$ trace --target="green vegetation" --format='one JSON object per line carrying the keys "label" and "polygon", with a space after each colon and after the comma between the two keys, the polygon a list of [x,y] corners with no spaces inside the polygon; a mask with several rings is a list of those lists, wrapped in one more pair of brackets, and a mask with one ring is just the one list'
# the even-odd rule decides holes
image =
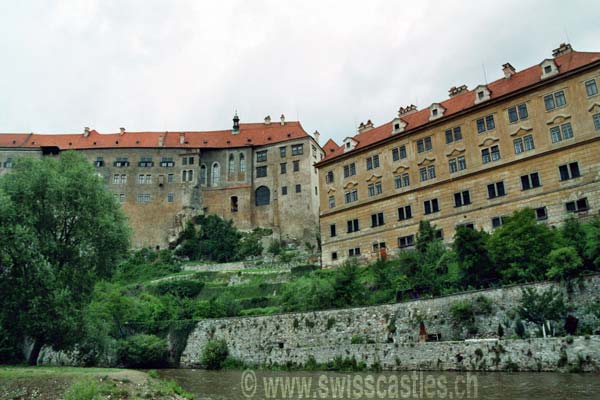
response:
{"label": "green vegetation", "polygon": [[225,341],[221,339],[214,339],[208,341],[204,347],[202,351],[201,361],[204,366],[208,369],[221,369],[228,355],[228,350],[227,345]]}

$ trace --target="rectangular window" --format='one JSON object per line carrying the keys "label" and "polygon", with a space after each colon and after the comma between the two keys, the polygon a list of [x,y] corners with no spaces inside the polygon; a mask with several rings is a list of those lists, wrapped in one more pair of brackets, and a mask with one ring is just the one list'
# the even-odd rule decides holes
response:
{"label": "rectangular window", "polygon": [[331,255],[332,260],[334,261],[338,259],[338,253],[336,252],[332,252]]}
{"label": "rectangular window", "polygon": [[358,219],[354,219],[352,220],[348,220],[347,223],[347,233],[352,233],[360,230],[359,221]]}
{"label": "rectangular window", "polygon": [[330,227],[330,236],[333,237],[337,236],[336,227],[336,225],[335,224],[331,224]]}
{"label": "rectangular window", "polygon": [[94,164],[96,168],[97,167],[103,167],[104,165],[104,161],[103,157],[97,157],[97,158]]}
{"label": "rectangular window", "polygon": [[600,113],[593,115],[593,119],[594,127],[596,131],[600,131]]}
{"label": "rectangular window", "polygon": [[169,192],[167,196],[167,202],[171,203],[174,202],[174,194],[173,192]]}
{"label": "rectangular window", "polygon": [[293,172],[298,172],[299,170],[300,161],[298,160],[294,160],[293,163]]}
{"label": "rectangular window", "polygon": [[154,164],[151,157],[145,156],[147,157],[141,157],[139,162],[138,165],[140,167],[153,167],[154,165]]}
{"label": "rectangular window", "polygon": [[286,156],[286,148],[287,150],[286,146],[283,146],[279,148],[280,153],[280,157],[283,158],[287,157]]}
{"label": "rectangular window", "polygon": [[494,198],[503,196],[506,194],[504,184],[503,181],[501,181],[487,185],[488,194],[488,198],[490,199],[494,199]]}
{"label": "rectangular window", "polygon": [[120,184],[120,175],[118,174],[114,174],[113,179],[113,184]]}
{"label": "rectangular window", "polygon": [[427,137],[422,139],[417,140],[417,149],[418,153],[421,153],[427,151],[431,151],[432,149],[432,142],[431,137]]}
{"label": "rectangular window", "polygon": [[582,198],[575,201],[570,201],[566,203],[565,202],[566,210],[569,212],[580,212],[587,211],[589,208],[587,198]]}
{"label": "rectangular window", "polygon": [[194,163],[194,156],[184,156],[182,160],[182,165],[193,165]]}
{"label": "rectangular window", "polygon": [[126,198],[126,197],[125,193],[120,193],[119,196],[119,201],[120,203],[124,203]]}
{"label": "rectangular window", "polygon": [[559,166],[559,168],[560,180],[563,181],[575,178],[580,177],[580,173],[579,169],[578,162],[573,162],[571,163]]}
{"label": "rectangular window", "polygon": [[267,166],[258,166],[260,167],[256,167],[256,177],[258,178],[267,176]]}
{"label": "rectangular window", "polygon": [[145,184],[145,176],[144,174],[140,174],[139,176],[138,174],[138,179],[137,183],[140,184]]}
{"label": "rectangular window", "polygon": [[162,157],[161,159],[160,166],[163,167],[174,167],[175,164],[172,157]]}
{"label": "rectangular window", "polygon": [[572,138],[573,134],[571,123],[564,123],[559,126],[555,126],[550,128],[550,132],[552,143],[555,143]]}
{"label": "rectangular window", "polygon": [[117,157],[113,165],[116,167],[125,167],[129,166],[129,162],[127,157]]}
{"label": "rectangular window", "polygon": [[464,156],[462,156],[449,160],[449,167],[450,173],[453,173],[467,169],[466,168],[466,160]]}
{"label": "rectangular window", "polygon": [[296,184],[295,187],[295,192],[297,193],[301,193],[301,184]]}
{"label": "rectangular window", "polygon": [[527,135],[523,137],[524,151],[530,151],[534,149],[535,149],[533,135]]}
{"label": "rectangular window", "polygon": [[414,235],[409,235],[407,236],[399,237],[398,240],[398,247],[402,249],[402,248],[406,248],[414,246]]}
{"label": "rectangular window", "polygon": [[595,79],[592,79],[585,82],[586,92],[588,97],[597,95],[598,94],[598,90]]}
{"label": "rectangular window", "polygon": [[349,256],[352,257],[356,257],[360,256],[361,252],[359,247],[355,247],[357,248],[353,248],[349,249]]}
{"label": "rectangular window", "polygon": [[256,161],[259,162],[266,162],[267,160],[267,150],[263,150],[261,151],[257,151],[256,154]]}
{"label": "rectangular window", "polygon": [[506,217],[504,216],[496,216],[491,219],[492,224],[492,228],[495,229],[501,226],[505,223]]}
{"label": "rectangular window", "polygon": [[515,123],[520,120],[524,120],[528,118],[528,114],[527,105],[524,103],[513,107],[508,108],[508,112],[509,122],[511,123]]}
{"label": "rectangular window", "polygon": [[546,111],[550,111],[562,107],[566,105],[566,98],[563,90],[544,96],[544,102]]}
{"label": "rectangular window", "polygon": [[173,183],[174,181],[174,174],[168,174],[167,177],[167,182],[169,183]]}
{"label": "rectangular window", "polygon": [[149,193],[138,193],[137,198],[138,205],[139,204],[145,204],[150,202],[151,201],[151,197]]}
{"label": "rectangular window", "polygon": [[432,199],[430,200],[424,201],[424,214],[426,215],[431,214],[437,212],[439,212],[439,205],[437,197],[436,199]]}
{"label": "rectangular window", "polygon": [[470,192],[468,191],[469,190],[465,191],[454,193],[455,207],[459,207],[471,204],[470,196]]}
{"label": "rectangular window", "polygon": [[281,191],[282,189],[282,195],[287,195],[288,192],[287,187],[288,186],[282,186]]}
{"label": "rectangular window", "polygon": [[368,185],[368,193],[369,197],[375,196],[381,194],[382,192],[382,186],[381,182],[376,182],[376,183]]}
{"label": "rectangular window", "polygon": [[282,174],[286,174],[287,170],[287,163],[281,163],[280,166],[280,173]]}
{"label": "rectangular window", "polygon": [[458,141],[462,140],[462,136],[461,127],[453,127],[455,128],[447,129],[445,132],[446,144],[449,144]]}
{"label": "rectangular window", "polygon": [[350,203],[358,200],[358,193],[356,189],[354,189],[354,190],[346,192],[345,195],[345,203]]}
{"label": "rectangular window", "polygon": [[392,155],[393,161],[398,161],[402,159],[406,159],[407,157],[406,147],[407,146],[403,145],[399,147],[392,149]]}
{"label": "rectangular window", "polygon": [[380,213],[372,214],[371,217],[371,223],[372,221],[371,227],[376,227],[384,225],[384,216],[383,212],[378,212]]}
{"label": "rectangular window", "polygon": [[374,243],[372,246],[373,252],[377,252],[381,249],[385,249],[386,247],[386,243],[384,242],[380,242],[378,243]]}
{"label": "rectangular window", "polygon": [[523,190],[528,190],[534,188],[540,187],[541,185],[539,174],[536,172],[530,174],[521,176],[522,191]]}
{"label": "rectangular window", "polygon": [[410,205],[409,205],[402,207],[398,208],[398,220],[402,221],[403,220],[411,219],[412,217],[412,210]]}
{"label": "rectangular window", "polygon": [[333,196],[329,196],[328,201],[329,202],[329,206],[330,208],[334,208],[335,206],[335,197]]}
{"label": "rectangular window", "polygon": [[367,171],[372,169],[377,168],[380,166],[379,161],[379,155],[373,155],[375,156],[368,157],[366,160]]}
{"label": "rectangular window", "polygon": [[292,156],[302,155],[303,153],[303,144],[297,144],[291,146],[292,150]]}
{"label": "rectangular window", "polygon": [[404,174],[394,176],[395,188],[398,189],[400,188],[409,186],[410,184],[409,174],[407,173],[402,173]]}
{"label": "rectangular window", "polygon": [[344,165],[344,178],[348,178],[348,177],[356,175],[356,172],[355,163],[350,163],[352,164]]}
{"label": "rectangular window", "polygon": [[328,171],[326,175],[326,176],[325,180],[327,184],[330,184],[334,182],[334,175],[333,171]]}
{"label": "rectangular window", "polygon": [[500,153],[498,145],[494,145],[489,148],[483,149],[481,150],[482,160],[482,164],[486,164],[492,161],[496,161],[500,159]]}
{"label": "rectangular window", "polygon": [[546,207],[540,207],[535,209],[535,213],[537,221],[538,220],[544,220],[548,218],[547,211]]}
{"label": "rectangular window", "polygon": [[420,173],[420,177],[422,182],[432,179],[436,178],[435,167],[434,165],[430,165],[430,166],[420,168],[419,173]]}
{"label": "rectangular window", "polygon": [[493,115],[490,115],[477,119],[476,124],[478,133],[483,133],[483,132],[495,129],[495,124],[494,117]]}

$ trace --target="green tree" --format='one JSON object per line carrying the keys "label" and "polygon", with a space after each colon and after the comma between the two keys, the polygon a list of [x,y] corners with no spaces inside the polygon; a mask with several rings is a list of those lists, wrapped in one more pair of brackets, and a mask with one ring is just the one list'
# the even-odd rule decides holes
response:
{"label": "green tree", "polygon": [[563,247],[551,251],[548,257],[549,267],[550,267],[546,274],[549,279],[563,281],[572,279],[580,275],[583,269],[583,261],[574,247]]}
{"label": "green tree", "polygon": [[533,210],[529,209],[523,209],[516,212],[499,228],[489,238],[487,246],[490,257],[495,267],[499,272],[504,283],[526,282],[544,279],[548,266],[547,255],[558,245],[559,239],[555,233],[544,224],[537,223]]}
{"label": "green tree", "polygon": [[359,304],[364,298],[364,288],[360,282],[359,279],[360,268],[355,260],[348,260],[340,268],[336,270],[333,285],[335,295],[334,304],[338,307],[345,307]]}
{"label": "green tree", "polygon": [[586,241],[585,250],[585,255],[588,260],[590,260],[591,267],[597,271],[600,271],[600,218],[596,217],[591,222],[588,226],[589,230]]}
{"label": "green tree", "polygon": [[433,225],[428,221],[423,220],[419,222],[419,228],[417,236],[416,245],[416,250],[420,253],[425,253],[429,244],[436,241],[439,241],[437,234],[439,230],[435,228],[435,225]]}
{"label": "green tree", "polygon": [[551,288],[544,291],[538,291],[533,288],[523,288],[522,295],[517,311],[521,319],[537,324],[541,327],[548,321],[558,321],[564,317],[567,310],[567,306],[565,302],[564,297],[558,290]]}
{"label": "green tree", "polygon": [[198,225],[198,229],[190,222],[178,240],[179,244],[176,250],[177,255],[185,256],[193,260],[198,260],[203,259],[218,262],[225,262],[236,260],[238,256],[238,251],[242,235],[234,226],[232,220],[225,220],[216,215],[197,216],[195,221]]}
{"label": "green tree", "polygon": [[57,158],[45,157],[41,159],[25,158],[18,160],[13,171],[0,179],[0,221],[3,239],[0,244],[0,268],[2,279],[0,294],[2,330],[19,339],[29,336],[35,343],[30,360],[34,362],[43,343],[60,347],[74,341],[80,330],[82,307],[89,299],[95,281],[110,276],[115,265],[125,256],[129,243],[129,233],[123,213],[89,162],[81,155],[66,151]]}
{"label": "green tree", "polygon": [[331,308],[334,304],[335,294],[333,286],[329,280],[320,278],[315,274],[302,277],[286,284],[281,295],[280,300],[282,308],[286,311],[308,311]]}
{"label": "green tree", "polygon": [[477,288],[496,281],[498,278],[496,271],[491,261],[486,247],[489,236],[486,232],[468,228],[463,226],[459,226],[456,231],[453,244],[453,249],[456,255],[460,270],[459,275],[460,282],[464,288],[471,286]]}

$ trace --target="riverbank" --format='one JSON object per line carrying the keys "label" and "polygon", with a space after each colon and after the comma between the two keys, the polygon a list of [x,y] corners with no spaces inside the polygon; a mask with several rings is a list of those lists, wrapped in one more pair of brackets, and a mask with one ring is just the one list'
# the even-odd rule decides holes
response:
{"label": "riverbank", "polygon": [[155,372],[146,373],[141,371],[121,369],[57,367],[38,367],[0,366],[0,399],[40,399],[49,400],[118,399],[147,398],[162,400],[174,400],[193,399],[193,396],[185,392],[177,383],[160,379]]}

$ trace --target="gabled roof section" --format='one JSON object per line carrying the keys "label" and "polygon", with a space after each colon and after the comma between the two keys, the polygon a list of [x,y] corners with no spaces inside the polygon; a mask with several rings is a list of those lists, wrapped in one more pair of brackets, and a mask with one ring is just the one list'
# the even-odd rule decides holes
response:
{"label": "gabled roof section", "polygon": [[333,139],[329,139],[325,144],[323,147],[324,153],[325,151],[325,156],[336,151],[339,147],[339,146]]}
{"label": "gabled roof section", "polygon": [[250,123],[240,124],[240,134],[233,135],[230,129],[218,131],[137,132],[131,132],[102,134],[92,129],[86,138],[83,133],[73,134],[0,134],[0,147],[37,148],[49,146],[57,147],[62,150],[75,149],[118,148],[228,148],[269,145],[309,136],[298,121],[286,121],[284,125],[278,124]]}
{"label": "gabled roof section", "polygon": [[[513,74],[508,78],[503,77],[488,84],[487,89],[491,92],[490,101],[499,98],[541,82],[542,71],[541,66],[538,64]],[[326,151],[326,157],[320,162],[322,163],[361,149],[383,140],[390,138],[392,129],[392,121],[391,121],[368,131],[357,134],[352,138],[358,143],[353,150],[344,152],[344,148],[340,147],[334,152]],[[557,76],[595,62],[600,61],[600,52],[579,52],[573,51],[566,54],[560,55],[554,58],[560,72]],[[477,106],[475,102],[476,90],[470,90],[460,95],[445,100],[437,104],[445,109],[444,116],[440,120],[446,119],[451,116]],[[414,130],[430,123],[430,108],[426,108],[401,117],[407,124],[403,132],[394,136],[404,136],[409,134]]]}

